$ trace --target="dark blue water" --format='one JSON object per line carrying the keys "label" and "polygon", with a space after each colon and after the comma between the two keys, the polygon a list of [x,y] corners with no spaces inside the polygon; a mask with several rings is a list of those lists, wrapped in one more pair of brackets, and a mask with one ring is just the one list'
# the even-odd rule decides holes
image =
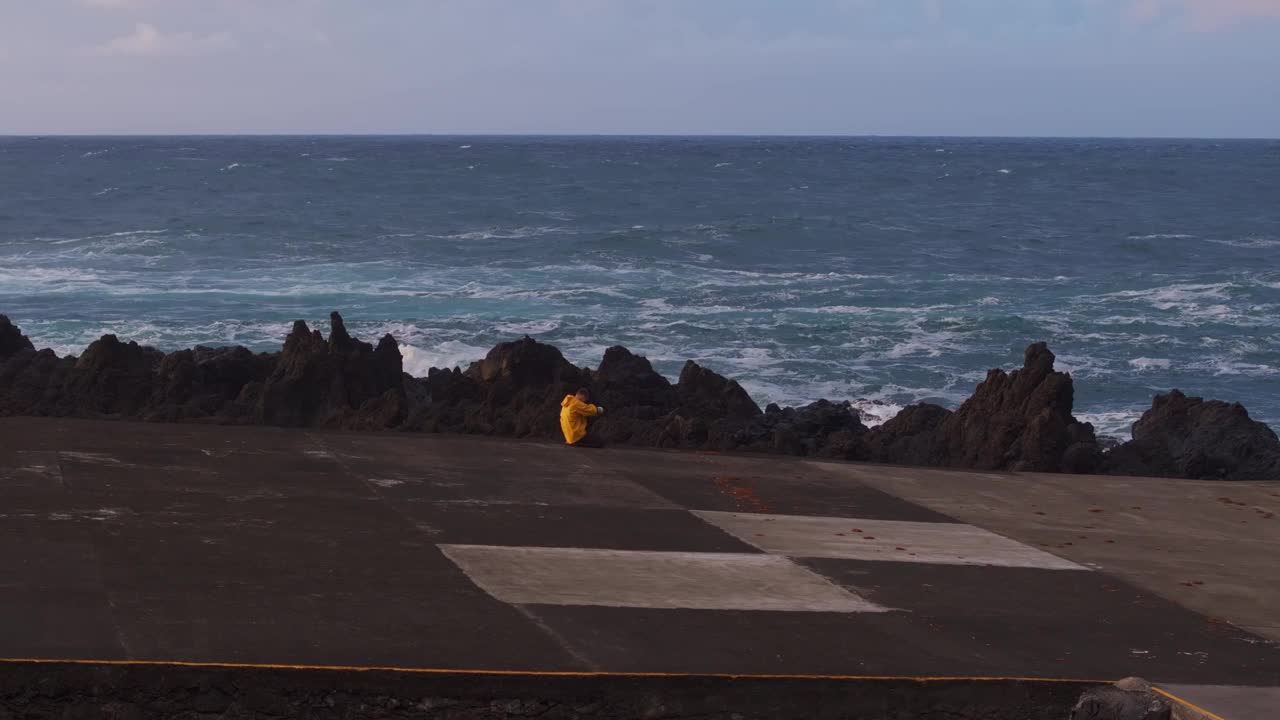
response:
{"label": "dark blue water", "polygon": [[317,322],[339,308],[359,335],[393,332],[404,344],[408,370],[470,361],[496,342],[526,333],[557,344],[576,362],[594,365],[606,347],[617,342],[649,355],[668,374],[688,357],[740,378],[760,402],[798,403],[818,397],[879,400],[893,406],[928,398],[951,406],[970,393],[988,367],[1015,364],[1028,341],[1046,339],[1077,380],[1077,409],[1109,431],[1124,427],[1158,391],[1173,388],[1245,403],[1259,419],[1280,423],[1280,142],[859,139],[553,138],[13,138],[0,140],[0,306],[41,345],[71,353],[106,331],[168,349],[200,343],[276,348],[294,317]]}

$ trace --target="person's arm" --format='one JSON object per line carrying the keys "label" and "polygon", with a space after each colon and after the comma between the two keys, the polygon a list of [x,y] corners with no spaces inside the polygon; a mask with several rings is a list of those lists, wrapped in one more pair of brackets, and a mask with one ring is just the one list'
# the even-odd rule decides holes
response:
{"label": "person's arm", "polygon": [[575,411],[579,414],[586,417],[593,417],[601,413],[602,409],[595,405],[581,402],[575,406]]}

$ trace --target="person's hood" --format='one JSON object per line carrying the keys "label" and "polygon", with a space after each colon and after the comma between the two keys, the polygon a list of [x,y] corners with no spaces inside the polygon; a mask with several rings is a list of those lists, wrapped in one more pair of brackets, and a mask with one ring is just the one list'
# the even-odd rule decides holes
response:
{"label": "person's hood", "polygon": [[571,395],[566,395],[561,404],[562,408],[568,407],[573,404],[576,400],[576,396],[569,394]]}

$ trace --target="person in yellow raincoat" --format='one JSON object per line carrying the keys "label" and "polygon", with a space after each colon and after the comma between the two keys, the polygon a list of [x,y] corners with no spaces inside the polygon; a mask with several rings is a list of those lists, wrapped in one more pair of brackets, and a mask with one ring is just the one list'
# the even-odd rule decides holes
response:
{"label": "person in yellow raincoat", "polygon": [[567,444],[574,447],[602,447],[603,443],[596,436],[588,434],[588,418],[597,417],[603,414],[605,408],[589,403],[589,391],[584,388],[578,390],[575,395],[565,395],[561,405],[560,420],[561,428]]}

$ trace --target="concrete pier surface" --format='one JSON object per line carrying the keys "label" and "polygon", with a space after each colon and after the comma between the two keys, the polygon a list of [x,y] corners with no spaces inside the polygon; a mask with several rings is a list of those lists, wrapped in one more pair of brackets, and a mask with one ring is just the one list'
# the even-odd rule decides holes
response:
{"label": "concrete pier surface", "polygon": [[[1228,720],[1271,717],[1280,680],[1280,484],[970,473],[737,456],[624,449],[593,450],[484,438],[12,418],[0,419],[0,655],[11,660],[143,661],[160,665],[95,666],[94,672],[155,672],[166,663],[323,666],[466,672],[664,674],[683,677],[736,676],[892,677],[905,684],[938,677],[1105,681],[1140,675]],[[9,692],[17,675],[55,667],[83,680],[84,666],[8,664]]]}

